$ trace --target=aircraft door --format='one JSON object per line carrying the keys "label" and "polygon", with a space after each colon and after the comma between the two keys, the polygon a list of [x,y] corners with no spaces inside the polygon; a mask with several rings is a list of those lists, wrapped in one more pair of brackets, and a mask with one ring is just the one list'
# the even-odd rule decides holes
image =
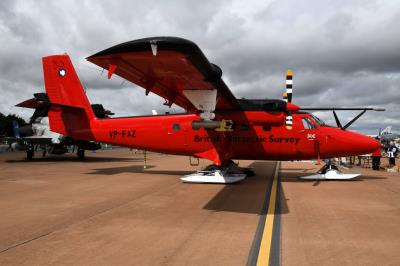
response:
{"label": "aircraft door", "polygon": [[301,147],[305,152],[306,153],[310,155],[314,158],[319,158],[320,142],[320,137],[318,133],[318,127],[307,117],[302,117],[301,119],[304,129],[300,130],[301,136],[304,141],[305,145]]}
{"label": "aircraft door", "polygon": [[174,122],[171,124],[167,124],[167,129],[168,141],[172,147],[176,147],[180,150],[182,148],[187,149],[189,145],[188,138],[188,126],[186,122]]}

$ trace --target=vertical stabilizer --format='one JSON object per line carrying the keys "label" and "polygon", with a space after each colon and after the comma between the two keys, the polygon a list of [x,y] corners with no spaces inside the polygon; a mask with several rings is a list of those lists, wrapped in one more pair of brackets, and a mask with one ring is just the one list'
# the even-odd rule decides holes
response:
{"label": "vertical stabilizer", "polygon": [[95,119],[93,111],[84,90],[68,55],[59,55],[47,56],[42,59],[43,63],[44,79],[46,92],[49,98],[51,107],[48,114],[50,123],[50,127],[52,131],[69,136],[82,139],[92,139],[92,135],[90,129],[90,122]]}

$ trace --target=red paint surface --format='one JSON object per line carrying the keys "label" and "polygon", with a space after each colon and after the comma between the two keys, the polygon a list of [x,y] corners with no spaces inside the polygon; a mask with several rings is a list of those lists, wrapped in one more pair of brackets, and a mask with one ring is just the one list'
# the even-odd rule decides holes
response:
{"label": "red paint surface", "polygon": [[[146,150],[172,154],[196,156],[208,159],[219,165],[226,161],[233,159],[282,160],[295,160],[338,157],[371,153],[379,147],[379,142],[369,137],[354,132],[342,130],[334,127],[320,126],[313,121],[315,129],[304,129],[301,117],[310,117],[309,114],[293,114],[293,129],[287,130],[284,124],[285,113],[281,112],[247,111],[236,111],[220,113],[216,113],[216,119],[234,120],[235,128],[233,132],[219,132],[212,130],[192,130],[192,122],[201,119],[196,113],[190,114],[155,116],[140,117],[99,119],[95,117],[79,80],[67,55],[57,55],[43,58],[46,91],[53,105],[49,113],[51,130],[63,134],[79,139],[96,141]],[[67,72],[65,76],[58,75],[61,68]],[[179,124],[179,130],[174,130],[174,124]]]}

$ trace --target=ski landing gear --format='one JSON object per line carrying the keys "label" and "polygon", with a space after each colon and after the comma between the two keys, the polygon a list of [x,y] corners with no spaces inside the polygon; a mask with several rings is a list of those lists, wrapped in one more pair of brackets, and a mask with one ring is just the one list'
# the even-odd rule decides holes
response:
{"label": "ski landing gear", "polygon": [[77,155],[79,159],[80,160],[84,160],[85,158],[85,149],[83,147],[79,146],[78,147],[77,151]]}
{"label": "ski landing gear", "polygon": [[356,177],[360,175],[361,174],[347,174],[341,173],[337,166],[331,163],[330,159],[329,162],[320,169],[316,174],[306,176],[302,176],[298,177],[301,179],[308,180],[348,180]]}
{"label": "ski landing gear", "polygon": [[209,165],[202,171],[184,176],[180,179],[184,182],[193,183],[218,183],[225,184],[238,182],[244,179],[248,176],[254,176],[254,172],[248,168],[242,168],[240,167],[232,161],[229,161],[225,166]]}

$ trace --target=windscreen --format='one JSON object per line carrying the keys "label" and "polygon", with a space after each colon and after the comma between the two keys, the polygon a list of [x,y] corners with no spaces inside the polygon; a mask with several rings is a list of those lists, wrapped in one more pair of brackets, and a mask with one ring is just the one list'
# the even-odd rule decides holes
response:
{"label": "windscreen", "polygon": [[331,126],[327,124],[321,119],[314,115],[310,114],[310,118],[317,124],[320,126],[327,126],[331,127]]}

